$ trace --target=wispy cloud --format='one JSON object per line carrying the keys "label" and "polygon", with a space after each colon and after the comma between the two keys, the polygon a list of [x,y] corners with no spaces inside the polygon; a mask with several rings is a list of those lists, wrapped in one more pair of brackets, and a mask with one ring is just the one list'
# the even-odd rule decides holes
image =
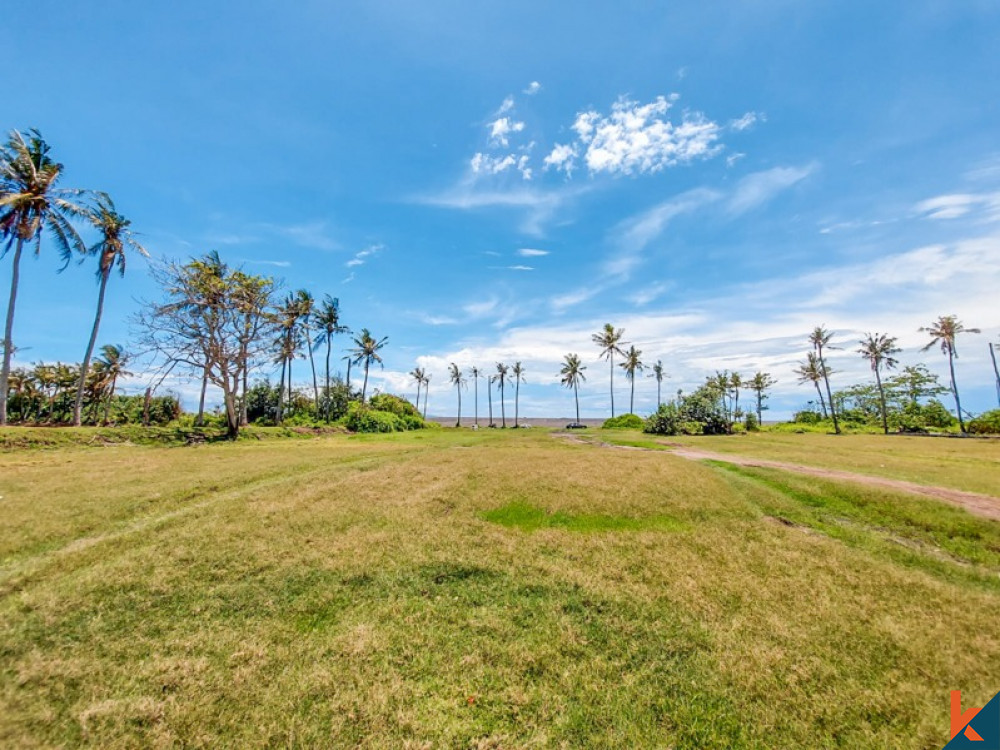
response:
{"label": "wispy cloud", "polygon": [[800,167],[777,167],[748,175],[739,182],[727,205],[728,212],[733,215],[739,215],[765,204],[781,192],[803,180],[818,169],[818,164],[811,163]]}
{"label": "wispy cloud", "polygon": [[498,270],[525,271],[531,271],[535,270],[533,267],[525,265],[509,265],[505,266],[490,266],[489,268],[493,270]]}
{"label": "wispy cloud", "polygon": [[530,248],[521,248],[516,251],[519,256],[526,257],[539,257],[549,255],[549,251],[540,249]]}
{"label": "wispy cloud", "polygon": [[991,221],[1000,221],[1000,192],[949,194],[936,197],[922,201],[915,206],[916,212],[929,219],[943,220],[959,218],[975,212],[981,212],[982,218]]}
{"label": "wispy cloud", "polygon": [[244,262],[257,265],[265,265],[283,268],[290,267],[292,264],[288,261],[262,260],[244,259]]}
{"label": "wispy cloud", "polygon": [[758,121],[762,121],[766,118],[753,111],[746,113],[739,118],[730,121],[729,125],[729,129],[739,132],[752,128]]}
{"label": "wispy cloud", "polygon": [[353,258],[352,258],[345,263],[345,267],[352,268],[365,264],[370,257],[383,250],[384,246],[380,244],[374,244],[376,245],[371,245],[356,253]]}
{"label": "wispy cloud", "polygon": [[541,91],[542,85],[537,81],[533,81],[521,92],[529,96],[535,95]]}

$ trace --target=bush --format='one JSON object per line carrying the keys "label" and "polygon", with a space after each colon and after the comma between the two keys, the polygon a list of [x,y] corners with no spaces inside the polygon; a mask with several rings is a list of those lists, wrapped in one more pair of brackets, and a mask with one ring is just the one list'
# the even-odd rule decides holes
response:
{"label": "bush", "polygon": [[[423,429],[429,425],[418,415],[413,407],[403,399],[393,396],[386,400],[384,395],[371,398],[369,405],[358,402],[351,402],[342,423],[349,431],[361,433],[384,433]],[[398,409],[403,414],[398,414],[391,411],[373,408],[376,403],[381,406],[387,406]]]}
{"label": "bush", "polygon": [[757,432],[761,429],[756,414],[752,412],[747,412],[745,416],[744,427],[747,432]]}
{"label": "bush", "polygon": [[645,425],[644,420],[636,414],[624,414],[617,417],[611,418],[605,421],[602,425],[603,429],[621,429],[642,430]]}
{"label": "bush", "polygon": [[820,413],[810,410],[804,410],[795,413],[792,421],[799,424],[817,424],[822,421],[822,416]]}
{"label": "bush", "polygon": [[984,434],[995,435],[1000,434],[1000,409],[983,413],[969,422],[968,427],[969,433],[976,434]]}
{"label": "bush", "polygon": [[643,431],[650,434],[669,435],[676,435],[680,432],[682,421],[680,412],[675,403],[666,403],[659,406],[658,410],[647,419],[644,426]]}
{"label": "bush", "polygon": [[705,423],[698,421],[689,421],[691,420],[681,423],[680,428],[681,434],[686,435],[701,435],[705,434]]}
{"label": "bush", "polygon": [[420,414],[414,405],[404,398],[391,394],[381,393],[371,397],[369,400],[369,407],[374,410],[389,412],[401,417],[414,417],[422,421]]}

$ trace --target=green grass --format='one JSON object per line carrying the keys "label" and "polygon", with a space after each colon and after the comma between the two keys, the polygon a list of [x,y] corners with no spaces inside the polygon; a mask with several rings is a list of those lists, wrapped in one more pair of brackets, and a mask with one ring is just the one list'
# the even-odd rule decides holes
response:
{"label": "green grass", "polygon": [[[883,748],[942,747],[948,739],[948,694],[959,687],[968,705],[982,705],[1000,688],[1000,525],[933,501],[776,472],[687,461],[663,452],[615,450],[560,441],[538,431],[454,431],[219,443],[180,448],[150,445],[72,445],[0,454],[0,747],[386,747]],[[954,441],[948,460],[989,471],[991,463],[971,441]],[[860,436],[847,436],[836,448],[846,453]]]}

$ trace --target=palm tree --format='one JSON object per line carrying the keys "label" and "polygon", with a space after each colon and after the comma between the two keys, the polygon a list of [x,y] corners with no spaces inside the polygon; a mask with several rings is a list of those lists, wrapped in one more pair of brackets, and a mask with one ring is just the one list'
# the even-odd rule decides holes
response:
{"label": "palm tree", "polygon": [[981,333],[980,329],[966,328],[954,315],[940,316],[935,323],[928,327],[921,327],[918,331],[930,333],[931,341],[921,351],[927,351],[936,344],[940,345],[942,352],[948,356],[951,382],[951,388],[956,404],[956,408],[961,430],[964,434],[965,430],[953,362],[957,358],[956,339],[960,333]]}
{"label": "palm tree", "polygon": [[120,346],[112,345],[106,345],[102,347],[102,356],[99,361],[104,375],[108,383],[108,393],[105,410],[104,422],[109,423],[111,405],[115,394],[116,384],[119,377],[128,376],[132,374],[124,369],[130,357]]}
{"label": "palm tree", "polygon": [[365,373],[362,394],[362,403],[365,402],[370,363],[375,362],[382,366],[383,362],[379,352],[388,343],[388,337],[376,340],[367,328],[363,328],[360,334],[353,339],[355,347],[351,352],[354,364],[364,364]]}
{"label": "palm tree", "polygon": [[100,194],[88,219],[100,233],[100,239],[88,250],[88,254],[97,255],[99,260],[97,275],[99,286],[97,309],[91,334],[81,367],[73,414],[73,426],[80,426],[83,399],[88,372],[102,317],[106,288],[112,271],[116,266],[120,276],[124,276],[126,265],[126,251],[135,252],[147,258],[149,254],[144,247],[137,242],[130,229],[131,221],[118,213],[113,202],[109,196]]}
{"label": "palm tree", "polygon": [[631,386],[630,397],[630,413],[634,415],[634,391],[636,372],[640,373],[644,369],[644,365],[641,360],[641,350],[637,350],[633,344],[624,355],[625,359],[620,365],[625,372],[626,377],[630,382]]}
{"label": "palm tree", "polygon": [[421,388],[424,382],[425,373],[422,368],[416,367],[409,375],[413,378],[417,385],[416,406],[419,413],[420,407],[420,398]]}
{"label": "palm tree", "polygon": [[764,394],[766,390],[776,384],[777,381],[768,373],[758,371],[749,382],[750,389],[754,391],[756,395],[756,408],[758,425],[762,425],[762,418],[763,402],[766,397]]}
{"label": "palm tree", "polygon": [[739,404],[739,397],[740,391],[744,385],[741,374],[735,371],[731,373],[729,380],[729,387],[731,395],[732,410],[733,418],[738,419],[740,415]]}
{"label": "palm tree", "polygon": [[451,363],[449,371],[450,381],[456,388],[458,399],[458,414],[456,423],[456,427],[461,427],[461,388],[465,386],[467,382],[462,372],[455,363]]}
{"label": "palm tree", "polygon": [[469,371],[474,383],[474,423],[477,428],[478,426],[478,380],[481,376],[481,372],[479,368],[474,365]]}
{"label": "palm tree", "polygon": [[566,354],[563,365],[560,371],[561,379],[561,383],[568,388],[573,388],[576,408],[576,424],[580,422],[578,390],[578,386],[580,382],[585,382],[586,378],[582,371],[587,368],[581,364],[579,356],[576,353]]}
{"label": "palm tree", "polygon": [[306,289],[299,289],[296,294],[299,316],[299,322],[305,334],[306,344],[310,362],[314,391],[314,408],[319,410],[319,392],[310,330],[311,331],[315,309],[315,300],[312,294]]}
{"label": "palm tree", "polygon": [[825,401],[819,383],[823,380],[825,367],[821,365],[819,359],[814,352],[807,352],[807,361],[799,364],[795,371],[799,376],[798,381],[800,383],[810,382],[815,386],[819,399],[824,420],[828,417]]}
{"label": "palm tree", "polygon": [[510,368],[505,363],[496,363],[497,372],[494,376],[500,392],[500,400],[502,419],[502,428],[506,428],[505,417],[504,389],[508,378]]}
{"label": "palm tree", "polygon": [[885,394],[881,379],[880,372],[883,368],[887,370],[894,369],[898,362],[892,355],[901,351],[896,345],[897,338],[882,334],[874,334],[868,333],[864,339],[860,340],[861,347],[858,351],[870,364],[876,378],[880,399],[881,414],[885,435],[889,433],[888,427]]}
{"label": "palm tree", "polygon": [[517,361],[510,371],[515,381],[515,422],[514,426],[516,429],[519,425],[519,385],[525,381],[523,376],[524,370],[520,361]]}
{"label": "palm tree", "polygon": [[495,426],[493,418],[492,405],[492,386],[496,379],[495,376],[487,376],[487,384],[489,413],[489,427],[493,427]]}
{"label": "palm tree", "polygon": [[[342,361],[346,361],[347,365],[346,380],[346,384],[349,396],[350,392],[350,375],[352,363],[352,359],[349,354],[341,358]],[[344,331],[347,333],[353,333],[350,331]]]}
{"label": "palm tree", "polygon": [[830,370],[826,367],[823,355],[823,347],[834,349],[830,344],[833,334],[825,329],[822,325],[815,328],[810,335],[809,340],[812,344],[817,355],[823,379],[825,383],[830,413],[832,417],[834,424],[835,433],[840,435],[841,431],[835,405],[832,398],[832,393],[829,382],[829,376]]}
{"label": "palm tree", "polygon": [[423,374],[424,394],[424,407],[422,416],[426,421],[430,381],[432,376],[428,373]]}
{"label": "palm tree", "polygon": [[624,343],[623,339],[624,329],[615,329],[610,323],[606,323],[602,330],[592,336],[592,341],[601,348],[600,357],[609,360],[610,368],[611,417],[614,418],[614,397],[613,382],[614,364],[613,360],[615,353],[625,355],[621,348]]}
{"label": "palm tree", "polygon": [[661,385],[666,376],[667,376],[661,360],[658,360],[651,368],[651,377],[655,378],[657,385],[657,408],[658,410],[662,402],[661,397]]}
{"label": "palm tree", "polygon": [[326,421],[330,422],[330,409],[332,400],[330,393],[330,360],[333,336],[349,332],[346,326],[340,325],[339,312],[339,300],[325,294],[323,302],[315,317],[315,322],[320,333],[315,342],[315,346],[326,345],[325,368],[325,382],[326,402],[325,417]]}
{"label": "palm tree", "polygon": [[27,140],[16,130],[11,132],[7,142],[0,151],[0,255],[5,255],[14,246],[11,281],[2,348],[3,358],[0,370],[0,426],[7,423],[8,384],[13,346],[12,334],[19,278],[19,267],[24,243],[34,242],[36,256],[40,253],[42,235],[45,229],[53,236],[64,263],[68,263],[74,251],[85,254],[87,248],[68,219],[85,215],[85,209],[70,199],[83,195],[84,191],[58,188],[57,184],[64,167],[49,157],[50,148],[38,131],[33,129],[28,132]]}

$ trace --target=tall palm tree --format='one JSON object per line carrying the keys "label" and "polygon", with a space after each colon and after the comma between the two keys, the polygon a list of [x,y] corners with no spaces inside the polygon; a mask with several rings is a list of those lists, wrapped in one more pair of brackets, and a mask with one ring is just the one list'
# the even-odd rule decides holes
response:
{"label": "tall palm tree", "polygon": [[497,371],[494,377],[498,384],[498,388],[500,392],[500,400],[502,419],[502,428],[506,428],[505,417],[505,411],[504,390],[509,374],[510,367],[505,364],[498,362],[496,365]]}
{"label": "tall palm tree", "polygon": [[47,230],[54,240],[64,263],[68,263],[74,251],[85,254],[86,248],[78,233],[70,222],[70,218],[84,216],[86,210],[71,199],[82,196],[85,191],[58,188],[57,184],[63,172],[63,165],[52,160],[49,155],[50,148],[38,131],[29,130],[26,138],[16,130],[11,132],[0,152],[0,257],[14,248],[11,281],[2,348],[3,358],[0,370],[0,425],[6,424],[9,374],[14,347],[12,337],[19,278],[19,266],[25,242],[34,242],[36,256],[40,252],[42,233]]}
{"label": "tall palm tree", "polygon": [[486,376],[487,384],[489,415],[489,427],[495,427],[492,409],[492,386],[496,379],[496,376]]}
{"label": "tall palm tree", "polygon": [[762,425],[762,418],[763,402],[765,398],[765,391],[775,385],[777,381],[768,373],[758,371],[749,382],[749,388],[755,392],[756,400],[756,408],[758,425]]}
{"label": "tall palm tree", "polygon": [[431,379],[431,374],[425,372],[423,376],[424,392],[424,406],[422,416],[426,421],[427,413],[427,409],[429,393],[429,387]]}
{"label": "tall palm tree", "polygon": [[610,366],[610,379],[611,413],[612,419],[615,415],[614,404],[613,374],[614,370],[614,354],[625,355],[621,348],[625,343],[623,339],[625,329],[615,329],[610,323],[606,323],[604,327],[597,333],[592,335],[592,341],[601,348],[600,357],[609,360]]}
{"label": "tall palm tree", "polygon": [[[347,365],[346,380],[346,384],[349,395],[350,393],[350,386],[351,384],[350,375],[352,363],[352,358],[349,353],[347,356],[341,357],[342,361],[346,361]],[[350,331],[345,331],[348,333],[353,333]]]}
{"label": "tall palm tree", "polygon": [[739,399],[740,391],[745,385],[739,372],[734,371],[730,374],[729,383],[729,387],[731,395],[732,410],[733,418],[738,419],[740,414],[739,405]]}
{"label": "tall palm tree", "polygon": [[836,408],[832,398],[832,393],[829,381],[829,376],[830,370],[826,367],[823,352],[824,347],[831,349],[836,348],[830,345],[833,334],[825,329],[823,326],[817,326],[809,336],[809,341],[813,346],[819,361],[820,368],[826,388],[830,414],[834,423],[835,434],[841,434]]}
{"label": "tall palm tree", "polygon": [[651,368],[651,377],[655,378],[657,385],[657,408],[658,410],[662,402],[661,395],[661,385],[666,376],[667,376],[661,360],[657,360],[655,364]]}
{"label": "tall palm tree", "polygon": [[882,334],[874,334],[868,333],[864,339],[860,340],[861,347],[858,351],[869,363],[875,375],[879,393],[882,421],[885,435],[889,434],[885,395],[880,373],[882,369],[888,370],[894,369],[898,362],[892,355],[902,351],[896,345],[897,338]]}
{"label": "tall palm tree", "polygon": [[455,385],[458,398],[458,414],[456,423],[456,427],[461,427],[461,388],[465,386],[467,382],[461,370],[455,363],[451,363],[449,371],[450,382]]}
{"label": "tall palm tree", "polygon": [[325,368],[325,384],[326,400],[325,417],[326,421],[330,422],[330,409],[332,400],[330,394],[330,360],[333,337],[348,332],[348,328],[340,324],[339,309],[339,300],[326,295],[316,315],[315,322],[320,333],[315,342],[315,346],[326,345]]}
{"label": "tall palm tree", "polygon": [[524,370],[520,361],[517,361],[510,371],[515,382],[515,422],[514,426],[515,428],[519,427],[519,385],[526,380],[524,380]]}
{"label": "tall palm tree", "polygon": [[380,339],[375,339],[367,328],[363,328],[360,334],[353,339],[355,347],[351,352],[354,364],[363,364],[365,373],[362,394],[362,404],[366,399],[366,392],[370,366],[373,362],[383,366],[383,362],[379,352],[388,344],[388,336]]}
{"label": "tall palm tree", "polygon": [[299,323],[306,339],[306,346],[310,362],[312,378],[314,389],[314,409],[319,410],[319,392],[311,336],[311,332],[316,305],[314,296],[307,289],[299,289],[296,293],[296,300],[298,305]]}
{"label": "tall palm tree", "polygon": [[815,386],[820,402],[823,418],[826,419],[828,415],[825,401],[819,384],[823,379],[825,367],[821,365],[819,359],[814,352],[807,352],[807,361],[799,364],[795,371],[798,376],[798,382],[803,383],[810,382]]}
{"label": "tall palm tree", "polygon": [[121,377],[133,374],[124,369],[128,362],[130,356],[119,346],[109,344],[102,347],[102,355],[99,361],[103,372],[108,382],[108,392],[105,409],[104,422],[108,424],[110,417],[110,411],[115,392],[117,380]]}
{"label": "tall palm tree", "polygon": [[572,388],[574,392],[576,411],[576,424],[580,423],[578,388],[580,382],[585,382],[586,378],[582,371],[587,368],[581,364],[579,356],[574,353],[566,355],[560,372],[561,378],[560,382],[568,388]]}
{"label": "tall palm tree", "polygon": [[420,400],[421,388],[424,382],[425,373],[422,368],[417,367],[412,371],[409,374],[417,384],[416,405],[418,412],[420,411]]}
{"label": "tall palm tree", "polygon": [[624,355],[625,359],[620,365],[625,372],[625,376],[631,385],[630,396],[630,408],[629,413],[634,414],[634,390],[636,373],[641,373],[644,368],[644,364],[641,360],[641,350],[637,350],[633,344]]}
{"label": "tall palm tree", "polygon": [[935,323],[928,327],[922,327],[918,330],[930,334],[931,340],[921,351],[927,351],[935,345],[940,345],[942,352],[948,356],[952,392],[956,403],[956,408],[961,430],[964,434],[965,429],[953,361],[957,357],[956,340],[957,336],[962,333],[981,333],[980,329],[972,328],[966,328],[954,315],[940,316]]}
{"label": "tall palm tree", "polygon": [[474,423],[477,428],[478,426],[478,381],[481,375],[481,371],[478,367],[474,366],[470,369],[470,374],[473,380],[474,386]]}
{"label": "tall palm tree", "polygon": [[89,221],[100,232],[100,239],[88,250],[89,254],[98,256],[97,278],[99,283],[99,290],[97,308],[91,334],[81,367],[73,413],[73,426],[80,426],[82,417],[81,413],[88,372],[102,317],[107,284],[113,269],[117,268],[119,275],[123,278],[126,268],[126,252],[134,252],[148,258],[148,252],[135,238],[130,229],[131,221],[118,213],[112,200],[108,195],[100,194],[88,217]]}

